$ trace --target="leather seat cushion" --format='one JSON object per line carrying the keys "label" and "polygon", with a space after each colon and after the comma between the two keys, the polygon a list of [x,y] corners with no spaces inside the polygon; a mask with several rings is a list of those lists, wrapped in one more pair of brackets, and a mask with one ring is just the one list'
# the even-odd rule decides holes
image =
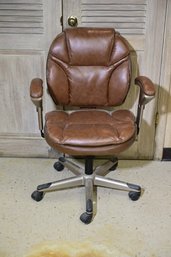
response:
{"label": "leather seat cushion", "polygon": [[135,136],[136,132],[135,118],[133,114],[128,110],[118,110],[113,112],[109,112],[101,110],[93,110],[88,109],[86,110],[80,110],[69,113],[62,111],[53,111],[46,114],[45,121],[45,137],[49,144],[53,146],[58,145],[77,147],[95,147],[112,145],[117,146],[115,145],[121,144],[128,141]]}

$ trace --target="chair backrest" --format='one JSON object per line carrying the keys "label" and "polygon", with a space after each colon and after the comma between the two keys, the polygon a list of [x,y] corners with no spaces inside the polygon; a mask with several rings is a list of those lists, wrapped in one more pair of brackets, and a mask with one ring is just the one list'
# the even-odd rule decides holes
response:
{"label": "chair backrest", "polygon": [[55,38],[50,48],[47,60],[47,83],[50,94],[56,105],[64,105],[93,107],[104,106],[114,106],[121,105],[124,101],[127,95],[129,89],[131,73],[130,60],[130,51],[124,39],[111,28],[70,28],[72,29],[67,29]]}

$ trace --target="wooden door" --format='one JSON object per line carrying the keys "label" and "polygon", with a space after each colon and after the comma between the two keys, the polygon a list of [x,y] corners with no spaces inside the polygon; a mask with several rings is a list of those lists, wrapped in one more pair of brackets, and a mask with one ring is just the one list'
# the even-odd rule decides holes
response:
{"label": "wooden door", "polygon": [[[76,16],[78,20],[78,27],[86,27],[90,26],[99,27],[113,27],[123,35],[127,40],[130,46],[133,66],[133,77],[131,90],[126,102],[124,103],[124,107],[131,109],[136,116],[138,93],[138,88],[134,84],[134,78],[139,74],[148,76],[155,84],[158,92],[160,77],[164,32],[164,28],[167,0],[63,0],[63,28],[68,27],[68,17],[72,16]],[[144,115],[140,133],[138,139],[130,149],[120,156],[126,158],[152,159],[154,155],[156,122],[156,113],[157,93],[155,100],[149,103],[144,111]]]}
{"label": "wooden door", "polygon": [[[61,9],[61,0],[1,0],[0,3],[0,107],[0,156],[48,156],[48,145],[40,138],[38,129],[36,109],[30,101],[29,90],[30,80],[35,77],[45,78],[45,65],[47,50],[54,36],[62,30],[60,23]],[[50,102],[48,98],[44,98],[44,109],[49,108]]]}

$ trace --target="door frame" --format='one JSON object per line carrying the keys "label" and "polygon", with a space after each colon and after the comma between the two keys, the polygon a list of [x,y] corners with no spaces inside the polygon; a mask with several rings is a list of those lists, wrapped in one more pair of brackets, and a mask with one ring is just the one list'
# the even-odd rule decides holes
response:
{"label": "door frame", "polygon": [[[170,110],[169,109],[169,99],[171,99],[171,55],[170,57],[171,49],[171,29],[170,31],[171,23],[171,15],[170,17],[171,9],[171,1],[167,0],[167,4],[165,20],[165,28],[163,42],[163,49],[161,66],[160,79],[160,84],[158,96],[157,107],[157,112],[158,114],[156,130],[155,143],[156,143],[154,157],[156,159],[162,160],[163,150],[165,146],[166,141],[167,137],[167,133],[169,133],[168,129],[170,126],[171,121],[169,115]],[[171,136],[169,139],[170,143],[171,143]]]}

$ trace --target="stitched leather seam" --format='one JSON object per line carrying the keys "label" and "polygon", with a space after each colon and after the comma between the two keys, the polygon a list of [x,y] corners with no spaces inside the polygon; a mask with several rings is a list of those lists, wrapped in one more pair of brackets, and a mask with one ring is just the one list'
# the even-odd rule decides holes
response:
{"label": "stitched leather seam", "polygon": [[[120,60],[116,63],[115,63],[110,66],[113,66],[113,69],[111,70],[111,74],[110,74],[108,83],[107,94],[107,102],[108,106],[111,106],[111,104],[109,104],[109,86],[112,75],[116,68],[117,68],[121,65],[128,60],[128,56],[126,56],[126,57]],[[112,106],[114,106],[113,104]],[[127,97],[127,94],[126,95]]]}
{"label": "stitched leather seam", "polygon": [[[64,66],[62,66],[60,62],[55,58],[54,57],[54,56],[50,54],[50,56],[51,62],[52,60],[55,65],[60,67],[64,73],[67,79],[68,86],[68,91],[69,91],[70,91],[69,88],[70,88],[69,79],[68,81],[67,71]],[[69,92],[68,93],[68,101],[67,106],[70,102],[70,97]]]}
{"label": "stitched leather seam", "polygon": [[109,52],[108,62],[108,66],[111,66],[109,65],[111,58],[112,52],[115,46],[115,30],[113,30],[113,35],[112,39],[111,48]]}
{"label": "stitched leather seam", "polygon": [[[66,43],[67,51],[69,59],[69,65],[71,62],[71,53],[70,55],[71,51],[69,42],[66,31],[65,34]],[[68,98],[69,105],[71,102],[71,86],[69,82],[69,79],[68,82],[68,94],[69,100]]]}

